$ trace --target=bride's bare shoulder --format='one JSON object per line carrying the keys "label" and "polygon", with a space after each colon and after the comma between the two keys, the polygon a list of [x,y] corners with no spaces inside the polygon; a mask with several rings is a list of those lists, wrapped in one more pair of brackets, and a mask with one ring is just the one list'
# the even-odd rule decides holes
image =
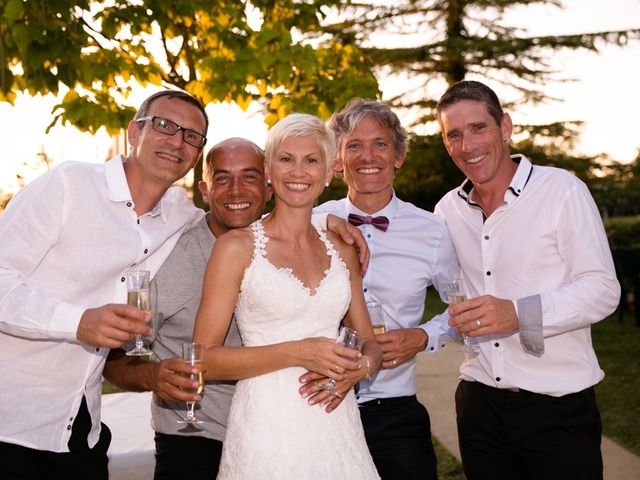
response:
{"label": "bride's bare shoulder", "polygon": [[223,250],[226,252],[240,253],[244,251],[253,251],[254,235],[250,227],[245,227],[243,228],[236,228],[230,230],[216,238],[214,249]]}

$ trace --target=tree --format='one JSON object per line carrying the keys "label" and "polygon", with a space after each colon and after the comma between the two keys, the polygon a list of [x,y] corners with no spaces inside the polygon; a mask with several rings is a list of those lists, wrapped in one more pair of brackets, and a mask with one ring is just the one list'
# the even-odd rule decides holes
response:
{"label": "tree", "polygon": [[[595,32],[567,35],[532,36],[505,23],[505,13],[514,7],[541,4],[561,6],[560,0],[402,0],[394,2],[370,1],[343,2],[335,21],[322,29],[347,45],[356,45],[363,51],[379,79],[395,76],[414,86],[386,99],[388,103],[405,113],[404,117],[410,119],[409,128],[415,129],[434,122],[437,98],[432,95],[434,91],[442,92],[447,85],[469,77],[482,79],[493,85],[502,84],[509,97],[501,94],[505,107],[511,109],[526,103],[533,104],[548,100],[542,89],[548,82],[569,80],[560,77],[549,61],[556,51],[584,49],[597,52],[600,46],[611,44],[623,46],[632,40],[640,38],[640,30]],[[396,178],[395,186],[402,196],[427,209],[432,208],[439,196],[459,183],[459,175],[451,165],[438,137],[415,134],[412,139],[412,153]],[[581,121],[562,124],[516,126],[514,149],[530,155],[536,162],[556,165],[573,171],[592,188],[595,181],[595,171],[600,165],[596,158],[571,154],[573,143],[579,133]],[[380,32],[385,32],[385,44],[380,43]],[[392,42],[388,37],[394,34],[401,42]]]}
{"label": "tree", "polygon": [[[253,99],[262,103],[269,125],[292,110],[314,113],[324,118],[354,95],[375,96],[379,94],[377,83],[358,48],[353,45],[343,45],[336,39],[328,38],[314,42],[305,40],[308,33],[318,31],[326,12],[340,4],[339,0],[296,1],[292,0],[153,0],[134,2],[122,0],[99,1],[37,0],[0,0],[0,101],[12,102],[17,92],[26,91],[33,95],[68,91],[56,109],[50,127],[58,122],[71,124],[82,130],[94,132],[102,126],[112,133],[125,126],[136,110],[125,102],[135,83],[178,87],[193,94],[205,103],[234,101],[245,110]],[[196,171],[196,180],[201,177],[201,171]]]}
{"label": "tree", "polygon": [[[545,4],[561,7],[561,0],[402,0],[395,2],[343,2],[340,6],[341,20],[328,26],[324,29],[345,43],[358,45],[379,75],[405,75],[420,78],[419,87],[412,91],[402,93],[389,99],[395,107],[418,109],[423,114],[416,118],[417,125],[432,120],[436,100],[426,97],[424,85],[444,80],[448,85],[471,76],[479,76],[493,83],[499,82],[518,92],[517,103],[539,102],[549,99],[541,89],[549,82],[562,80],[549,61],[554,53],[563,49],[574,50],[585,49],[597,52],[599,47],[606,44],[626,45],[629,40],[640,38],[640,28],[631,30],[594,32],[566,35],[528,36],[526,31],[504,24],[505,12],[515,7]],[[389,46],[388,36],[394,34],[398,38],[406,38],[402,47]],[[387,36],[385,47],[375,42],[383,30]]]}

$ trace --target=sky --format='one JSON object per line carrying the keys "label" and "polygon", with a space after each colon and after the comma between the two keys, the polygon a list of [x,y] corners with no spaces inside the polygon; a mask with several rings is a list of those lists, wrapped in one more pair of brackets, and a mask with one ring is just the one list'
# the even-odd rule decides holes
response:
{"label": "sky", "polygon": [[[640,149],[640,136],[637,115],[640,110],[640,40],[624,48],[604,47],[599,54],[584,52],[571,52],[555,54],[550,60],[563,78],[576,78],[576,82],[547,84],[544,92],[563,101],[518,109],[510,113],[515,123],[547,123],[558,121],[580,120],[584,122],[581,139],[577,146],[577,153],[592,155],[607,153],[615,160],[627,162],[636,158]],[[20,175],[28,182],[40,174],[40,154],[44,151],[54,164],[67,160],[102,162],[106,160],[111,140],[103,129],[93,136],[68,126],[56,126],[46,135],[45,130],[54,117],[50,114],[58,100],[54,97],[20,95],[13,106],[5,102],[0,102],[0,130],[2,137],[3,157],[0,163],[0,191],[13,192],[19,188],[16,174]],[[557,34],[640,28],[640,0],[565,0],[563,10],[547,6],[520,7],[507,15],[505,23],[527,29],[527,35]],[[205,150],[222,139],[234,136],[246,137],[263,146],[267,131],[262,116],[255,105],[245,113],[238,106],[217,104],[206,107],[212,121]],[[404,87],[399,81],[381,82],[383,94],[388,96]],[[130,97],[131,105],[137,106],[151,91],[140,90]]]}

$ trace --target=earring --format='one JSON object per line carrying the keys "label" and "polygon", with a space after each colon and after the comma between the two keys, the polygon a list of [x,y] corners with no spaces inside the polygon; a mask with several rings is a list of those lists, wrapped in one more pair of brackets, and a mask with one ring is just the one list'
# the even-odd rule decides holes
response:
{"label": "earring", "polygon": [[271,183],[271,179],[267,179],[267,184],[270,185],[271,185],[272,181]]}
{"label": "earring", "polygon": [[330,184],[331,183],[327,181],[326,183],[325,181],[325,187],[328,187]]}

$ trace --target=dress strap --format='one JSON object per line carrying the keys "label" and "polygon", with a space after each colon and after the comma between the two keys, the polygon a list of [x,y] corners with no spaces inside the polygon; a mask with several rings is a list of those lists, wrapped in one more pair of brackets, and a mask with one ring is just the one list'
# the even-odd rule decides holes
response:
{"label": "dress strap", "polygon": [[346,266],[343,261],[339,253],[335,248],[331,241],[328,239],[327,235],[326,230],[316,227],[316,229],[319,235],[320,239],[324,244],[328,255],[333,259],[338,260],[346,269]]}
{"label": "dress strap", "polygon": [[254,235],[254,245],[253,256],[254,260],[257,256],[266,257],[266,245],[269,239],[265,236],[264,229],[260,219],[251,224],[251,228]]}

